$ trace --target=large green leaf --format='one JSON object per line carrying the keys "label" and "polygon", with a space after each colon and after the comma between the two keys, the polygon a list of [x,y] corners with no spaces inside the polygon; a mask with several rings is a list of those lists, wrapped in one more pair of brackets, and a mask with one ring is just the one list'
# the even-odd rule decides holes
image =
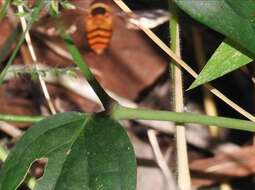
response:
{"label": "large green leaf", "polygon": [[195,19],[203,23],[213,29],[223,34],[232,40],[238,43],[245,48],[246,48],[254,54],[255,54],[255,0],[176,0],[177,5]]}
{"label": "large green leaf", "polygon": [[252,59],[247,56],[239,51],[233,47],[229,43],[223,42],[217,49],[209,60],[206,65],[200,73],[199,75],[189,88],[190,89],[192,89],[198,86],[213,80],[222,76],[252,61]]}
{"label": "large green leaf", "polygon": [[135,158],[132,146],[123,128],[114,120],[109,118],[86,116],[84,114],[72,112],[60,114],[50,117],[37,123],[34,127],[27,131],[10,154],[7,159],[0,173],[0,190],[15,190],[23,180],[30,165],[36,160],[42,158],[48,158],[48,163],[43,178],[39,180],[35,190],[93,190],[97,189],[112,190],[135,190],[136,178],[136,173]]}

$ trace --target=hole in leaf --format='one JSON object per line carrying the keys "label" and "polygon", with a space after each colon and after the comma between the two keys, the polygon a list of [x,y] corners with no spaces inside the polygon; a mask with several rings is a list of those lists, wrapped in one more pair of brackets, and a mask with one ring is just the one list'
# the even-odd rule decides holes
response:
{"label": "hole in leaf", "polygon": [[25,178],[24,182],[18,187],[18,190],[30,190],[28,183],[33,183],[42,177],[44,173],[45,168],[48,162],[48,158],[42,158],[34,161],[29,168],[27,175]]}
{"label": "hole in leaf", "polygon": [[37,179],[43,176],[45,167],[47,165],[48,161],[48,159],[46,158],[41,158],[41,159],[34,161],[30,167],[28,174],[28,176],[32,176],[36,178]]}

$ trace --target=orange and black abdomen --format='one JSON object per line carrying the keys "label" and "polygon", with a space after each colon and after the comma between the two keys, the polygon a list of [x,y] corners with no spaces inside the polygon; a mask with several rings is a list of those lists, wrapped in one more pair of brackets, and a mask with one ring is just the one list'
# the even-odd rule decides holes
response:
{"label": "orange and black abdomen", "polygon": [[110,6],[107,2],[106,0],[96,0],[91,3],[88,13],[86,13],[85,18],[85,27],[88,43],[90,47],[94,52],[101,55],[108,46],[109,45],[112,34],[113,26],[113,17],[112,10]]}

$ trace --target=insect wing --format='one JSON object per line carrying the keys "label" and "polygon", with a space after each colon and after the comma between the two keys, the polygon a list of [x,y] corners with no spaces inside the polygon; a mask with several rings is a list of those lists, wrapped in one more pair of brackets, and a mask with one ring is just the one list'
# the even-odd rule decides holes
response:
{"label": "insect wing", "polygon": [[157,10],[149,10],[143,11],[145,10],[133,11],[135,12],[124,16],[126,21],[126,26],[128,29],[132,29],[137,30],[143,28],[147,28],[151,29],[156,27],[167,22],[168,21],[170,16],[168,12],[164,10],[160,9],[155,9]]}

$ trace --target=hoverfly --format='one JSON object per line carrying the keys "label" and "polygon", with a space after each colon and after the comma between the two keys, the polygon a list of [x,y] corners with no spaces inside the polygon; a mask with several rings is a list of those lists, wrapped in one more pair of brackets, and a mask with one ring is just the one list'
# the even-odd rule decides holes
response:
{"label": "hoverfly", "polygon": [[[111,6],[109,0],[93,0],[89,7],[85,12],[84,20],[86,33],[89,46],[94,52],[98,54],[102,54],[109,44],[113,31],[114,22],[113,11]],[[121,13],[116,15],[124,19],[126,23],[126,27],[129,29],[138,29],[142,27],[147,28],[154,28],[168,21],[169,19],[169,13],[160,9],[155,10],[145,11],[135,11],[134,14],[127,14]]]}
{"label": "hoverfly", "polygon": [[84,21],[86,34],[87,36],[88,43],[90,47],[95,53],[100,54],[104,52],[104,51],[108,46],[112,35],[113,27],[113,11],[111,7],[106,0],[96,0],[91,3],[91,4],[88,11],[85,14]]}

